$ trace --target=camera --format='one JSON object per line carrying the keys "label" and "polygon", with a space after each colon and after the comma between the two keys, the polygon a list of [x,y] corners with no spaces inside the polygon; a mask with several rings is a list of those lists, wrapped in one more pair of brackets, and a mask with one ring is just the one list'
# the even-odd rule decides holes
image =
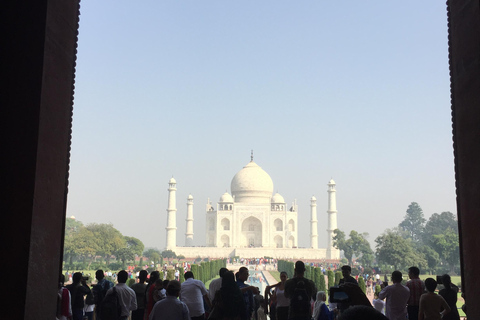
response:
{"label": "camera", "polygon": [[442,281],[443,276],[439,275],[438,276],[437,274],[436,279],[437,284],[439,284],[443,285],[443,279]]}
{"label": "camera", "polygon": [[88,276],[82,276],[82,280],[84,281],[88,281],[90,277]]}
{"label": "camera", "polygon": [[342,287],[331,287],[329,290],[329,291],[330,302],[337,303],[345,303],[350,302],[350,298],[347,293],[346,293]]}

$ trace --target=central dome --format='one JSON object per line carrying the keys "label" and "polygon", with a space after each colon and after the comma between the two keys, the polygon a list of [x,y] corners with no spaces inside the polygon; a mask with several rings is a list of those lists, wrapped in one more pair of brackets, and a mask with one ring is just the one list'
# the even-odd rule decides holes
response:
{"label": "central dome", "polygon": [[270,176],[259,166],[255,162],[251,161],[234,176],[231,182],[231,190],[232,194],[235,198],[235,202],[262,203],[270,203],[273,191],[273,182]]}

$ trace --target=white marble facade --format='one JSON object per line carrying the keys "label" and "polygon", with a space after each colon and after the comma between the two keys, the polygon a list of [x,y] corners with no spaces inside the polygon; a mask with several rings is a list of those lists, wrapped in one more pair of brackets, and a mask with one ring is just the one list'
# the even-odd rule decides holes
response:
{"label": "white marble facade", "polygon": [[169,182],[169,200],[167,212],[167,243],[166,248],[188,257],[196,256],[201,257],[226,257],[239,254],[243,257],[258,257],[267,254],[272,257],[279,258],[340,259],[339,251],[332,247],[332,228],[336,226],[336,213],[335,194],[335,184],[332,179],[328,184],[329,200],[328,216],[329,220],[327,234],[330,248],[318,249],[318,242],[316,208],[316,199],[312,196],[311,203],[311,243],[310,248],[298,249],[298,208],[295,200],[289,206],[280,194],[273,194],[273,182],[270,176],[259,166],[254,162],[252,157],[251,161],[234,176],[231,182],[231,194],[226,191],[215,205],[209,199],[206,203],[206,247],[192,247],[193,239],[193,198],[190,194],[187,203],[187,231],[185,237],[185,247],[176,246],[176,228],[175,221],[176,207],[175,203],[176,181],[172,178]]}

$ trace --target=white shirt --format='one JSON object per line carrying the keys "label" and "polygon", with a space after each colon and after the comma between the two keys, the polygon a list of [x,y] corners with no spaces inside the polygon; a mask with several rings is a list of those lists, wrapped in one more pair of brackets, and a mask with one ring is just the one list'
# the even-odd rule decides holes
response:
{"label": "white shirt", "polygon": [[188,306],[190,317],[195,317],[200,316],[205,313],[203,301],[203,297],[207,292],[205,285],[199,280],[188,278],[181,284],[180,299],[183,302]]}
{"label": "white shirt", "polygon": [[215,297],[215,293],[219,290],[220,290],[222,283],[222,278],[218,278],[211,281],[209,287],[209,297],[210,301],[213,301]]}
{"label": "white shirt", "polygon": [[405,320],[407,314],[407,310],[406,306],[410,296],[410,290],[405,286],[399,283],[394,284],[386,287],[379,293],[379,299],[383,299],[387,298],[386,303],[386,317],[391,320]]}
{"label": "white shirt", "polygon": [[385,314],[385,302],[379,299],[374,299],[372,302],[373,305],[375,309],[383,314]]}
{"label": "white shirt", "polygon": [[[127,317],[130,315],[130,311],[137,309],[136,295],[134,291],[124,283],[118,283],[115,287],[116,292],[118,297],[121,308],[121,317]],[[113,288],[111,288],[107,291],[107,295],[113,291]]]}

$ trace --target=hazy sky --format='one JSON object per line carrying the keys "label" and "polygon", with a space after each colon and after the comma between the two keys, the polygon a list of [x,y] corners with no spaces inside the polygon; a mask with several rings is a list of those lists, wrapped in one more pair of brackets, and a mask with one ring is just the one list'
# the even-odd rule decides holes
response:
{"label": "hazy sky", "polygon": [[124,234],[141,239],[147,247],[165,248],[168,181],[173,175],[177,181],[177,244],[183,245],[185,240],[186,199],[189,193],[194,197],[194,241],[200,245],[205,245],[205,206],[208,197],[215,202],[230,188],[231,179],[250,159],[250,149],[254,150],[255,160],[273,179],[275,191],[283,195],[288,204],[297,199],[299,210],[299,246],[309,246],[310,196],[315,195],[318,203],[319,247],[326,246],[327,183],[332,177],[337,183],[338,227],[344,231],[369,232],[371,242],[387,228],[395,227],[403,218],[408,205],[413,201],[420,203],[427,218],[435,212],[450,211],[456,214],[451,128],[446,9],[442,1],[151,1],[82,1],[75,92],[73,134],[67,214],[85,223],[111,223]]}

